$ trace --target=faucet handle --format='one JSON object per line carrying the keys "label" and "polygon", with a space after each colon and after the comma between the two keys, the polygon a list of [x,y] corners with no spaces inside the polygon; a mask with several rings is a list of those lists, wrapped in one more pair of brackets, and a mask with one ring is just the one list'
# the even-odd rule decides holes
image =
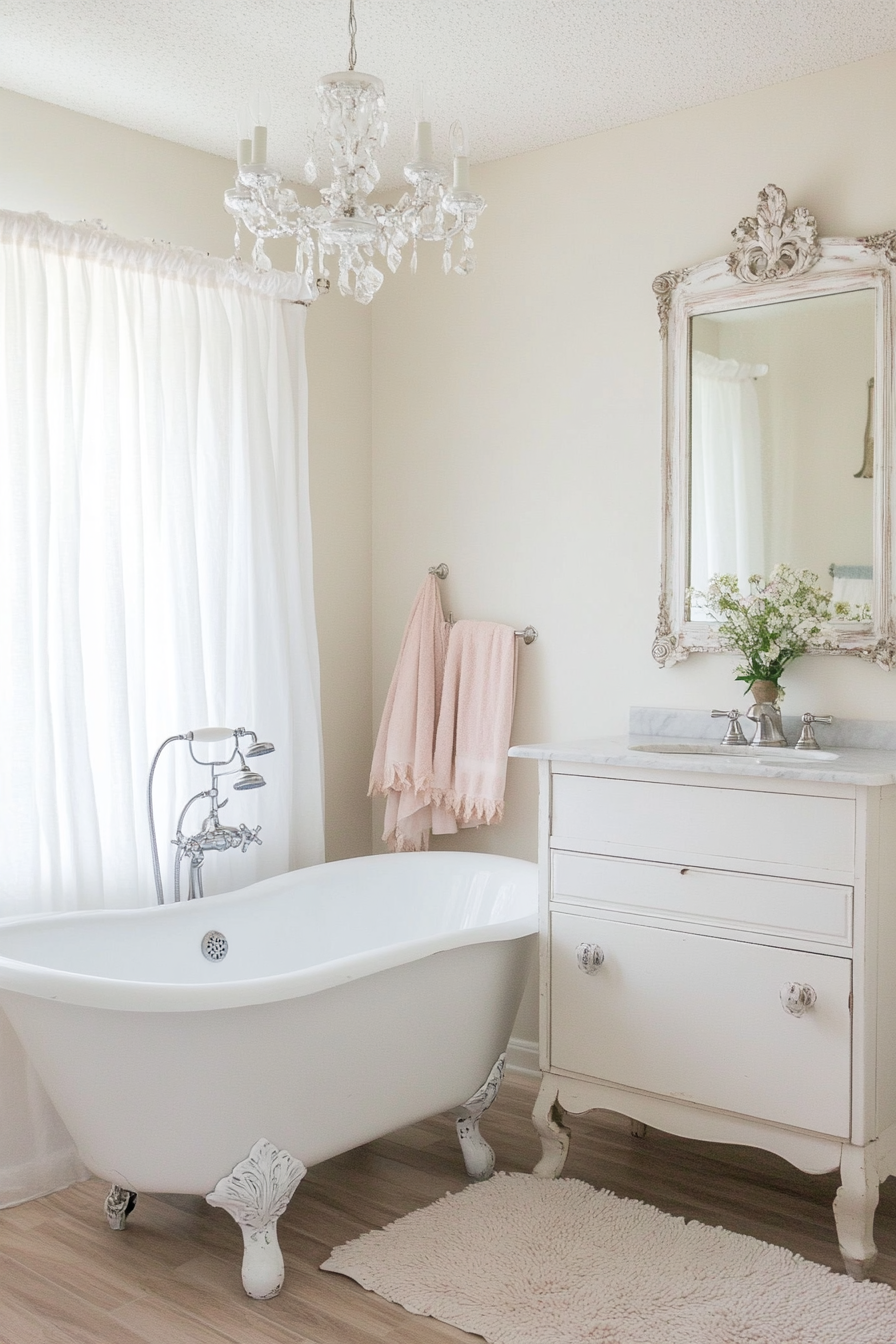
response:
{"label": "faucet handle", "polygon": [[264,843],[260,838],[258,833],[261,829],[261,825],[257,825],[254,829],[250,830],[243,822],[240,827],[241,837],[237,839],[236,844],[240,844],[240,838],[242,839],[241,852],[246,853],[250,844],[254,842],[260,846]]}
{"label": "faucet handle", "polygon": [[813,727],[813,723],[831,724],[834,716],[828,715],[817,715],[807,712],[801,716],[803,727],[795,749],[800,750],[819,750]]}
{"label": "faucet handle", "polygon": [[716,718],[723,717],[729,719],[729,725],[722,741],[722,745],[740,745],[745,746],[749,745],[739,722],[741,712],[735,708],[728,711],[716,710],[711,710],[711,716]]}

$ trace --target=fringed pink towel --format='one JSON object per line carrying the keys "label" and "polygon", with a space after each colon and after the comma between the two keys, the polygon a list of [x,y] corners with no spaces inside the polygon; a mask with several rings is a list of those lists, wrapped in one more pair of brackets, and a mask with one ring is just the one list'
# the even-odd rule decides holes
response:
{"label": "fringed pink towel", "polygon": [[433,781],[433,756],[449,630],[443,614],[437,578],[429,575],[417,595],[408,621],[383,712],[372,763],[369,794],[385,794],[387,802],[383,839],[392,851],[428,849],[431,820],[431,792]]}
{"label": "fringed pink towel", "polygon": [[458,827],[494,824],[503,818],[507,757],[511,733],[515,692],[516,642],[512,627],[485,621],[460,620],[451,628],[438,723],[433,767],[434,781],[432,790],[434,834],[453,833]]}

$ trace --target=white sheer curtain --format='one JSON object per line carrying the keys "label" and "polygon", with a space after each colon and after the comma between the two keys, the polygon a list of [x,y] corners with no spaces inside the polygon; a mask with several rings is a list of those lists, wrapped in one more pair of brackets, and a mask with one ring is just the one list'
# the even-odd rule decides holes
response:
{"label": "white sheer curtain", "polygon": [[691,425],[691,529],[690,584],[701,591],[714,574],[736,574],[742,592],[749,591],[749,576],[765,569],[762,494],[762,450],[759,403],[754,380],[768,373],[767,364],[745,365],[734,360],[721,360],[697,350],[692,352]]}
{"label": "white sheer curtain", "polygon": [[[308,494],[303,308],[295,303],[297,283],[271,274],[259,277],[203,255],[118,239],[95,227],[58,225],[42,217],[0,212],[0,648],[0,700],[6,732],[0,782],[0,917],[42,910],[130,906],[154,903],[144,800],[148,767],[154,749],[168,735],[209,724],[247,725],[277,746],[259,765],[269,787],[232,796],[225,819],[262,825],[263,847],[208,859],[204,873],[207,893],[239,885],[323,858],[321,739]],[[0,1206],[39,1194],[84,1174],[64,1131],[3,1018],[0,1029]],[[159,778],[157,805],[163,861],[170,850],[171,808],[205,786],[206,778],[175,745]]]}

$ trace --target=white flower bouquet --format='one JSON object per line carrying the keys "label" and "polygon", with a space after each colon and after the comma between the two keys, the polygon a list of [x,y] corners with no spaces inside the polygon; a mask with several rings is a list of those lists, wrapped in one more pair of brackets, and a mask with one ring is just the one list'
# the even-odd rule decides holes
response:
{"label": "white flower bouquet", "polygon": [[704,593],[691,593],[720,623],[718,634],[724,647],[741,653],[746,661],[736,669],[736,678],[751,687],[756,682],[770,682],[780,689],[780,678],[786,665],[806,652],[822,632],[823,626],[836,617],[846,618],[851,610],[843,604],[833,604],[830,595],[821,588],[818,576],[808,570],[797,570],[785,564],[778,564],[765,582],[760,574],[751,576],[749,594],[740,594],[737,577],[729,575],[714,575]]}

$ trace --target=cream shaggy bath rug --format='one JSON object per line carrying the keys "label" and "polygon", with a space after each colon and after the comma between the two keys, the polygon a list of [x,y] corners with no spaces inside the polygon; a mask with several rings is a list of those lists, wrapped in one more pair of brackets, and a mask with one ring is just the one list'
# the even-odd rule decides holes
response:
{"label": "cream shaggy bath rug", "polygon": [[637,1201],[618,1198],[578,1180],[543,1180],[535,1176],[499,1174],[336,1249],[320,1268],[345,1275],[411,1312],[431,1316],[497,1344],[896,1344],[896,1293],[884,1284],[858,1283],[779,1248],[739,1234],[670,1216]]}

